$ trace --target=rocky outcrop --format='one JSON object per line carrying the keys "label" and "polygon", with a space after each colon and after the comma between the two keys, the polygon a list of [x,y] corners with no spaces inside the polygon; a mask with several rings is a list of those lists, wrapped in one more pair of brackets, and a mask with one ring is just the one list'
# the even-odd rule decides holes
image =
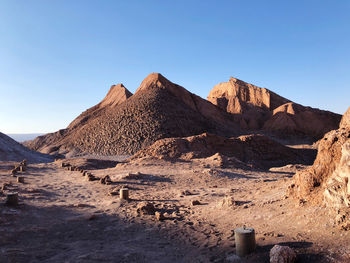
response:
{"label": "rocky outcrop", "polygon": [[30,162],[46,162],[53,161],[51,157],[31,150],[25,147],[14,140],[12,139],[8,136],[2,133],[0,133],[0,160],[3,161],[17,161],[15,162],[21,161],[25,159],[29,161]]}
{"label": "rocky outcrop", "polygon": [[239,132],[238,125],[234,123],[231,116],[210,103],[191,93],[182,87],[171,82],[158,73],[151,73],[142,83],[133,96],[121,85],[113,86],[104,100],[95,106],[89,109],[76,118],[66,129],[50,134],[41,136],[27,144],[33,149],[52,154],[62,154],[68,157],[88,153],[104,155],[115,155],[132,154],[145,147],[150,145],[160,138],[175,137],[181,137],[208,132],[220,134],[234,134]]}
{"label": "rocky outcrop", "polygon": [[324,200],[327,206],[337,208],[350,207],[350,140],[348,140],[342,145],[341,156],[339,163],[334,171],[331,175],[326,182],[324,194],[325,199]]}
{"label": "rocky outcrop", "polygon": [[209,101],[230,113],[236,113],[241,114],[252,108],[256,107],[260,109],[267,110],[273,110],[279,106],[288,102],[289,100],[280,96],[273,92],[265,88],[261,88],[232,77],[228,82],[221,83],[215,86],[210,92],[208,96]]}
{"label": "rocky outcrop", "polygon": [[329,210],[335,212],[335,222],[341,224],[342,228],[347,230],[350,229],[350,141],[350,125],[349,121],[350,107],[343,117],[339,129],[327,133],[319,143],[319,148],[316,160],[312,166],[304,170],[298,172],[294,177],[294,182],[289,189],[289,194],[295,197],[317,204],[324,204],[333,209]]}
{"label": "rocky outcrop", "polygon": [[267,89],[258,87],[235,78],[231,77],[229,81],[216,85],[210,92],[208,96],[208,100],[222,109],[236,116],[236,120],[239,121],[243,128],[255,129],[259,129],[270,115],[270,111],[285,103],[290,101],[278,95]]}
{"label": "rocky outcrop", "polygon": [[137,161],[142,159],[153,158],[169,160],[187,160],[203,158],[207,158],[217,154],[227,157],[233,157],[236,159],[235,163],[241,162],[251,167],[263,169],[269,169],[270,167],[281,166],[292,163],[308,163],[312,162],[313,158],[309,153],[284,146],[262,135],[253,135],[241,136],[233,138],[227,138],[212,134],[204,133],[204,134],[182,138],[168,138],[159,140],[150,146],[138,152],[131,157],[130,161]]}
{"label": "rocky outcrop", "polygon": [[343,116],[340,123],[339,127],[342,129],[349,129],[350,125],[350,107],[349,107]]}
{"label": "rocky outcrop", "polygon": [[267,89],[258,87],[235,78],[231,78],[229,81],[216,85],[209,94],[208,100],[222,109],[233,115],[235,120],[242,128],[250,130],[262,130],[282,138],[299,136],[301,138],[306,136],[312,141],[322,138],[325,133],[338,127],[341,115],[330,112],[303,106],[286,99]]}
{"label": "rocky outcrop", "polygon": [[[294,184],[292,185],[290,190],[291,194],[298,198],[317,203],[322,203],[325,191],[327,192],[327,183],[335,172],[337,175],[336,168],[340,165],[343,154],[346,154],[347,150],[346,146],[350,138],[350,126],[346,125],[346,121],[343,121],[344,119],[348,118],[348,113],[343,117],[341,128],[329,132],[319,141],[318,152],[316,159],[313,165],[310,167],[297,173],[294,177]],[[341,152],[344,147],[344,153]]]}

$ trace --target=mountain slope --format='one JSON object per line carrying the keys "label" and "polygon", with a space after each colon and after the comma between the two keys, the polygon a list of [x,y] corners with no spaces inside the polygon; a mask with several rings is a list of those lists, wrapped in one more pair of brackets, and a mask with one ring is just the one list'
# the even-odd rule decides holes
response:
{"label": "mountain slope", "polygon": [[37,152],[35,152],[25,147],[8,136],[0,132],[0,161],[21,161],[25,159],[29,161],[30,162],[47,162],[51,160],[51,157],[48,156]]}
{"label": "mountain slope", "polygon": [[[171,82],[160,74],[152,73],[144,80],[135,94],[128,98],[124,96],[122,101],[115,103],[115,97],[119,98],[121,90],[117,92],[109,92],[105,99],[97,105],[84,112],[65,129],[52,134],[42,136],[27,144],[33,149],[48,153],[75,155],[86,153],[90,153],[106,155],[127,154],[132,154],[161,138],[174,137],[183,137],[208,132],[220,134],[231,133],[237,133],[239,129],[235,123],[231,120],[231,116],[209,102],[191,93],[182,87]],[[114,93],[114,97],[109,96]]]}

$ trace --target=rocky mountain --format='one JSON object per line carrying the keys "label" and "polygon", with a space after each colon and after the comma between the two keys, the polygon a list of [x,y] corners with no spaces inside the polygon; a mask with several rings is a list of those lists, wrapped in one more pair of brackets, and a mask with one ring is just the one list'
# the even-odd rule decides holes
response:
{"label": "rocky mountain", "polygon": [[42,152],[54,154],[77,155],[85,153],[89,153],[105,155],[132,154],[161,138],[174,137],[183,137],[208,132],[219,134],[238,134],[239,128],[230,115],[209,102],[188,91],[182,87],[171,82],[158,73],[152,73],[143,81],[133,96],[120,84],[112,87],[103,101],[84,112],[73,121],[67,128],[54,133],[42,136],[26,144],[31,148]]}
{"label": "rocky mountain", "polygon": [[2,133],[0,133],[0,161],[21,161],[25,159],[29,161],[30,162],[47,162],[53,159],[49,156],[33,151],[25,147],[8,136]]}
{"label": "rocky mountain", "polygon": [[222,109],[234,115],[236,121],[239,122],[241,127],[250,130],[265,130],[281,137],[297,135],[304,136],[308,136],[314,139],[322,138],[325,133],[338,127],[341,117],[341,115],[330,112],[303,106],[286,99],[267,89],[258,87],[235,78],[231,77],[229,81],[216,85],[209,94],[208,100]]}

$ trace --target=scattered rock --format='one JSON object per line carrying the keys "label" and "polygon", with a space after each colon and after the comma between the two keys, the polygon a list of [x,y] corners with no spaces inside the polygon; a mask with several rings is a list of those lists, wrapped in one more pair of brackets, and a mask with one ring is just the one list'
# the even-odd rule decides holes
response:
{"label": "scattered rock", "polygon": [[102,184],[106,184],[107,185],[112,183],[112,181],[109,175],[107,175],[105,176],[100,179],[100,183]]}
{"label": "scattered rock", "polygon": [[192,206],[201,205],[201,202],[198,200],[192,200],[191,203]]}
{"label": "scattered rock", "polygon": [[142,202],[137,205],[137,213],[140,215],[155,215],[156,210],[153,204],[149,202]]}
{"label": "scattered rock", "polygon": [[287,246],[285,246],[275,245],[270,251],[270,263],[294,263],[296,260],[296,254],[293,249]]}
{"label": "scattered rock", "polygon": [[88,173],[87,176],[87,180],[90,181],[94,181],[99,180],[99,178],[90,173]]}
{"label": "scattered rock", "polygon": [[183,190],[185,191],[181,191],[180,195],[189,196],[189,195],[193,195],[193,193],[188,190]]}
{"label": "scattered rock", "polygon": [[121,176],[121,179],[126,180],[131,180],[129,179],[134,180],[140,179],[142,178],[142,174],[139,172],[135,173],[128,173],[125,175]]}
{"label": "scattered rock", "polygon": [[15,177],[15,176],[17,173],[17,169],[15,168],[16,169],[12,169],[11,172],[11,176],[14,177]]}
{"label": "scattered rock", "polygon": [[159,211],[155,212],[155,216],[158,221],[162,221],[165,220],[165,217],[163,213],[161,212],[157,212]]}
{"label": "scattered rock", "polygon": [[119,195],[120,188],[119,187],[115,187],[111,189],[110,190],[108,193],[108,195],[112,196]]}

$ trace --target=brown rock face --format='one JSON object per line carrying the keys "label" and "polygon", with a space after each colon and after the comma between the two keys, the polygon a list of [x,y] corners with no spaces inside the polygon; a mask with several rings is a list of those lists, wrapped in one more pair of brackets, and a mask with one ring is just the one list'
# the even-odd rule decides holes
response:
{"label": "brown rock face", "polygon": [[338,127],[341,117],[340,115],[330,112],[303,106],[292,102],[284,104],[273,110],[272,117],[267,120],[264,124],[263,129],[284,135],[293,134],[308,135],[312,137],[317,139],[322,138],[325,133]]}
{"label": "brown rock face", "polygon": [[235,138],[227,138],[212,134],[204,133],[204,134],[181,138],[168,138],[159,140],[147,148],[136,153],[130,160],[138,160],[144,158],[154,158],[170,160],[175,159],[184,160],[188,160],[196,158],[206,158],[214,155],[218,153],[225,156],[233,157],[246,164],[252,167],[266,169],[276,166],[281,166],[292,163],[310,163],[313,159],[313,153],[308,153],[298,150],[286,147],[262,135],[254,135],[242,136]]}
{"label": "brown rock face", "polygon": [[340,125],[339,127],[342,128],[346,129],[350,128],[350,107],[349,107],[343,116],[341,120]]}
{"label": "brown rock face", "polygon": [[[349,109],[342,119],[341,126],[338,130],[334,130],[328,133],[320,140],[317,157],[313,165],[305,170],[298,172],[294,178],[294,183],[290,190],[292,195],[297,196],[295,197],[317,203],[323,203],[325,195],[326,197],[326,203],[330,206],[336,206],[340,204],[342,199],[345,205],[346,202],[342,195],[350,192],[347,185],[349,174],[343,171],[349,171],[349,154],[350,132],[350,126],[347,121]],[[339,187],[334,187],[337,183]]]}
{"label": "brown rock face", "polygon": [[304,107],[278,95],[267,89],[258,87],[232,77],[229,81],[216,85],[209,94],[208,100],[222,109],[233,115],[235,119],[243,129],[256,130],[262,129],[273,134],[283,138],[296,136],[307,136],[311,139],[320,139],[325,133],[338,127],[341,115],[308,107]]}
{"label": "brown rock face", "polygon": [[217,85],[213,88],[209,94],[208,99],[209,101],[223,109],[231,113],[236,113],[240,114],[252,108],[257,107],[266,110],[273,110],[279,106],[290,101],[278,95],[267,89],[258,87],[235,78],[231,77],[228,82],[221,83]]}
{"label": "brown rock face", "polygon": [[203,133],[207,131],[220,134],[227,133],[236,133],[238,129],[236,124],[231,120],[231,116],[210,103],[191,93],[182,87],[171,82],[160,74],[152,73],[144,80],[135,94],[131,96],[129,92],[121,85],[112,87],[105,99],[95,106],[84,112],[65,129],[54,133],[38,137],[33,141],[27,144],[32,148],[44,152],[62,154],[70,156],[78,155],[82,153],[89,153],[105,155],[132,154],[161,138],[172,137],[180,137]]}
{"label": "brown rock face", "polygon": [[216,85],[210,92],[208,96],[208,100],[222,109],[232,114],[237,115],[236,119],[242,123],[240,124],[250,129],[257,129],[261,128],[264,122],[269,116],[270,111],[285,103],[290,101],[278,95],[267,89],[258,87],[235,78],[231,77],[229,81]]}

